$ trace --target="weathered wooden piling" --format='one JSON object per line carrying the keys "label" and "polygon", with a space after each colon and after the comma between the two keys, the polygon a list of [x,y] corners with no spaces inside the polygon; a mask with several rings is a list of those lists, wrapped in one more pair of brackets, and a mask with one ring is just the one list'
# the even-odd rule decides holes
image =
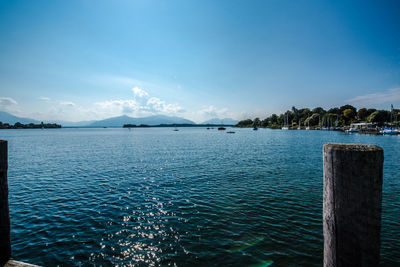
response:
{"label": "weathered wooden piling", "polygon": [[324,267],[339,266],[378,266],[379,262],[380,250],[381,209],[382,197],[383,155],[383,149],[377,146],[371,145],[341,144],[326,144],[323,148],[324,172],[323,215],[324,247]]}
{"label": "weathered wooden piling", "polygon": [[8,162],[8,145],[7,141],[0,140],[0,265],[2,266],[10,259],[11,255],[10,229],[9,207],[8,200],[8,182],[7,178]]}

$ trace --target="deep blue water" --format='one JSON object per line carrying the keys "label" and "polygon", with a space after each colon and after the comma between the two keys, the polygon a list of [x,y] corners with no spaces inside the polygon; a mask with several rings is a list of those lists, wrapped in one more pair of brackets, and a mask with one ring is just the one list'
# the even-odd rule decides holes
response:
{"label": "deep blue water", "polygon": [[400,136],[347,135],[339,132],[235,129],[236,134],[198,128],[183,128],[176,132],[169,128],[151,128],[147,129],[71,129],[39,130],[1,130],[0,137],[9,141],[9,189],[12,249],[14,259],[47,266],[98,265],[171,266],[249,266],[272,260],[276,266],[322,266],[323,257],[322,214],[322,145],[329,142],[363,143],[383,146],[385,154],[383,196],[381,266],[400,265]]}

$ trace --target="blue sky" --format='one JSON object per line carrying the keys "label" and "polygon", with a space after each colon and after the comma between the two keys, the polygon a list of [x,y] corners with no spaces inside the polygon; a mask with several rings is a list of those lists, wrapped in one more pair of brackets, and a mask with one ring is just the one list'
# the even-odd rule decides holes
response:
{"label": "blue sky", "polygon": [[0,109],[19,115],[44,120],[67,120],[74,121],[100,119],[125,114],[131,116],[144,116],[154,114],[177,115],[200,122],[213,117],[231,117],[237,119],[260,117],[282,112],[293,107],[321,107],[328,108],[349,103],[359,107],[390,108],[390,104],[400,108],[400,12],[400,1],[388,1],[264,1],[148,1],[2,1],[0,4]]}

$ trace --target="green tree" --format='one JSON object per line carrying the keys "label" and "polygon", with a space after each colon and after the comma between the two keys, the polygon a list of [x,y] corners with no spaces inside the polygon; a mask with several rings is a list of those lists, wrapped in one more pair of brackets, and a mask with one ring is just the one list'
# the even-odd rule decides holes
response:
{"label": "green tree", "polygon": [[372,114],[372,113],[376,111],[376,109],[369,109],[367,110],[368,112],[368,116]]}
{"label": "green tree", "polygon": [[322,125],[328,127],[332,126],[336,126],[336,122],[338,115],[334,113],[327,113],[323,116],[322,121]]}
{"label": "green tree", "polygon": [[252,127],[253,125],[253,121],[251,119],[247,119],[245,120],[239,121],[239,123],[235,126],[238,127]]}
{"label": "green tree", "polygon": [[24,126],[22,123],[18,122],[17,121],[14,125],[15,128],[23,128]]}
{"label": "green tree", "polygon": [[315,113],[313,114],[305,120],[305,124],[308,125],[313,126],[317,126],[319,124],[320,118],[319,120],[320,116],[318,113]]}
{"label": "green tree", "polygon": [[304,120],[311,115],[311,113],[310,109],[306,108],[304,108],[300,110],[299,111],[301,118],[304,118]]}
{"label": "green tree", "polygon": [[270,123],[273,124],[277,124],[278,122],[278,116],[276,114],[272,114],[270,117]]}
{"label": "green tree", "polygon": [[350,109],[353,110],[354,114],[358,113],[357,112],[357,109],[351,105],[347,105],[349,104],[342,106],[341,105],[340,110],[342,115],[343,113],[346,109]]}
{"label": "green tree", "polygon": [[269,126],[269,119],[267,118],[261,121],[261,127],[264,127],[265,128]]}
{"label": "green tree", "polygon": [[390,112],[388,111],[382,110],[378,110],[369,115],[368,120],[370,122],[379,123],[377,124],[381,126],[386,122],[387,122],[390,117]]}
{"label": "green tree", "polygon": [[284,123],[285,119],[285,114],[281,114],[278,116],[277,122],[280,126],[281,125]]}
{"label": "green tree", "polygon": [[332,108],[327,111],[327,113],[336,114],[341,115],[341,112],[339,108],[335,107],[336,108]]}
{"label": "green tree", "polygon": [[356,115],[355,111],[352,109],[347,109],[343,111],[343,114],[346,120],[349,121],[353,119],[355,119],[355,115]]}
{"label": "green tree", "polygon": [[326,113],[326,111],[321,107],[317,107],[313,109],[312,111],[313,115],[315,113],[322,115]]}
{"label": "green tree", "polygon": [[369,114],[368,115],[368,110],[366,108],[362,108],[358,110],[357,113],[357,118],[361,121],[365,121]]}

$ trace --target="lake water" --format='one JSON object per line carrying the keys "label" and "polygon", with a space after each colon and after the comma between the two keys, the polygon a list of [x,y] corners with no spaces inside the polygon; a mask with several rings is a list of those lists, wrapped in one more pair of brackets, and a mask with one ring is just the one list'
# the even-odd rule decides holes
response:
{"label": "lake water", "polygon": [[323,257],[322,202],[323,183],[322,164],[322,145],[329,142],[376,144],[384,148],[385,158],[384,165],[381,266],[400,265],[400,136],[349,135],[338,132],[235,129],[235,134],[201,128],[182,128],[177,133],[170,128],[150,128],[146,129],[70,129],[42,130],[1,130],[0,137],[9,141],[9,189],[12,249],[14,259],[45,266],[98,265],[177,266],[266,266],[272,261],[278,266],[322,266]]}

